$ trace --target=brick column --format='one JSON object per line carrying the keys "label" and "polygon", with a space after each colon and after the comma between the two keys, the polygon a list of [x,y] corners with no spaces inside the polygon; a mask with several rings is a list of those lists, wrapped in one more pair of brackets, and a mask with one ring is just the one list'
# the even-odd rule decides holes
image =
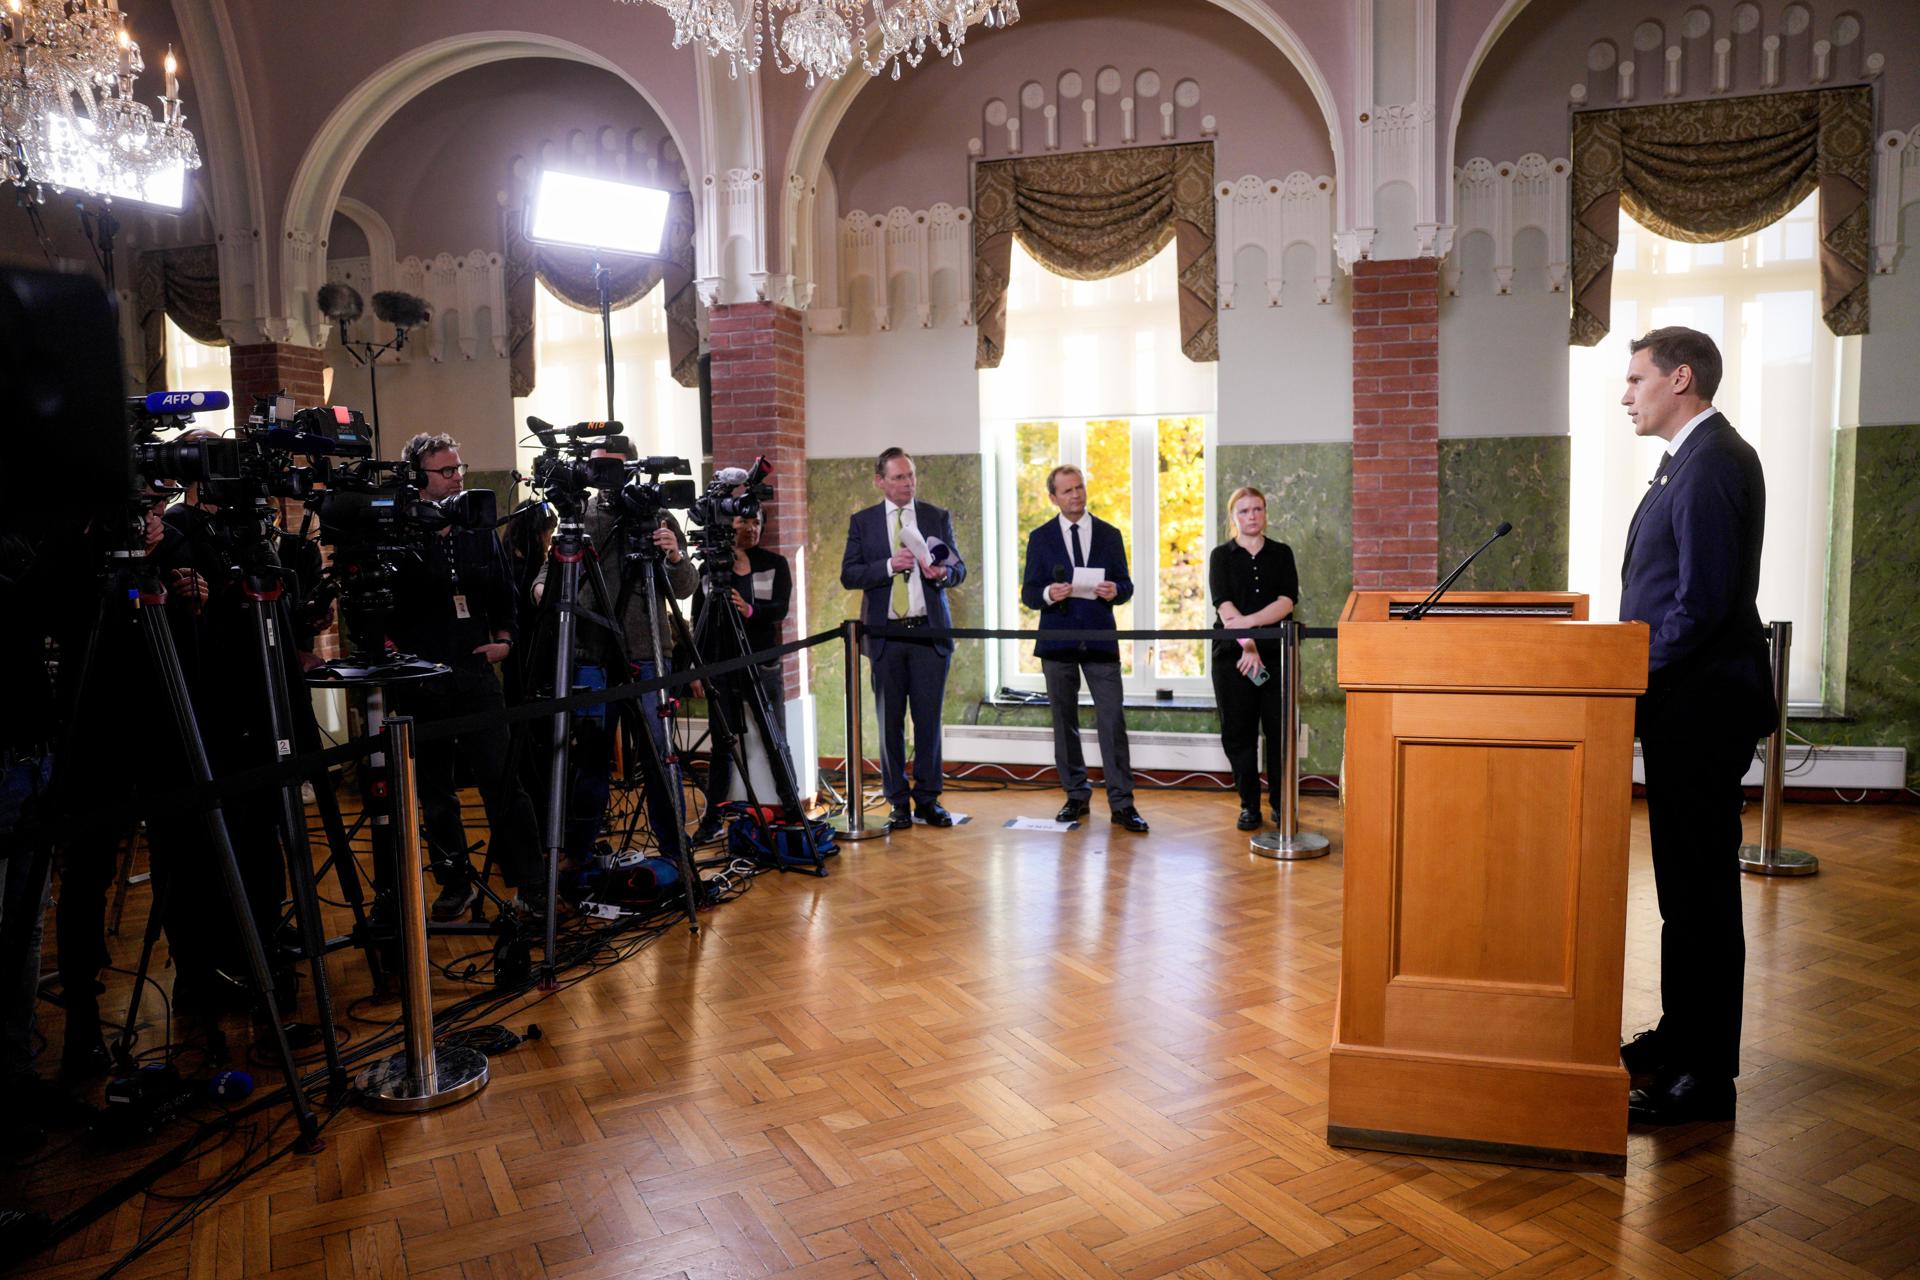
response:
{"label": "brick column", "polygon": [[301,409],[323,402],[325,358],[322,352],[306,346],[276,343],[234,346],[231,350],[231,379],[233,406],[236,420],[244,421],[256,397],[269,395],[284,389]]}
{"label": "brick column", "polygon": [[[806,545],[808,531],[805,463],[804,338],[801,312],[768,302],[716,306],[710,310],[712,458],[716,467],[749,466],[763,454],[773,466],[771,481],[777,492],[767,510],[762,543],[795,562],[797,551]],[[785,665],[788,696],[798,696],[798,664],[790,660]],[[796,615],[789,618],[783,638],[794,639],[805,633],[806,620]]]}
{"label": "brick column", "polygon": [[1355,589],[1428,588],[1435,582],[1438,551],[1438,261],[1433,259],[1356,262],[1353,278],[1353,577]]}

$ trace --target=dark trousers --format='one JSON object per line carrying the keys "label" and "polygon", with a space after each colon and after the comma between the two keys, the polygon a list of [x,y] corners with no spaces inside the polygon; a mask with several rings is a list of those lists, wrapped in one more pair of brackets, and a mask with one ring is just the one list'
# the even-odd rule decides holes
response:
{"label": "dark trousers", "polygon": [[[446,740],[420,744],[417,750],[417,784],[428,837],[436,851],[435,877],[443,885],[455,883],[472,871],[456,782],[456,765],[464,768],[480,792],[490,828],[492,857],[510,884],[523,889],[545,888],[539,831],[531,801],[510,767],[510,733],[506,724],[496,724]],[[435,721],[480,712],[504,710],[504,697],[491,666],[478,669],[461,669],[413,687],[395,688],[396,713],[414,715],[422,727]],[[451,867],[440,865],[441,858],[451,860]]]}
{"label": "dark trousers", "polygon": [[[880,729],[881,772],[887,798],[893,807],[907,806],[909,798],[918,803],[932,803],[943,790],[941,733],[942,705],[951,655],[937,650],[932,642],[889,639],[871,663],[876,719]],[[906,774],[905,722],[911,711],[915,747],[911,789]]]}
{"label": "dark trousers", "polygon": [[1661,985],[1663,1014],[1658,1029],[1672,1070],[1728,1079],[1738,1074],[1745,954],[1738,855],[1742,840],[1742,777],[1753,758],[1754,739],[1726,730],[1726,716],[1690,712],[1676,705],[1641,732],[1656,891],[1661,918]]}
{"label": "dark trousers", "polygon": [[1117,813],[1134,807],[1129,748],[1123,706],[1123,688],[1119,662],[1042,659],[1042,668],[1052,714],[1056,767],[1068,798],[1084,802],[1092,795],[1081,742],[1078,698],[1083,674],[1094,704],[1096,725],[1109,810]]}
{"label": "dark trousers", "polygon": [[[754,720],[749,704],[748,672],[737,672],[721,677],[709,686],[709,698],[720,701],[726,721],[737,736]],[[708,812],[712,814],[713,806],[727,800],[734,774],[733,756],[718,719],[710,715],[709,726],[712,734],[707,790]],[[782,736],[781,710],[784,704],[783,678],[778,662],[768,667],[754,667],[751,676],[764,695],[770,714],[770,727],[776,737]],[[761,804],[778,804],[778,796],[759,796]],[[777,749],[778,743],[767,743],[766,748],[771,752]]]}
{"label": "dark trousers", "polygon": [[1284,749],[1284,691],[1276,667],[1269,665],[1270,679],[1258,686],[1239,673],[1233,662],[1239,653],[1237,646],[1231,656],[1214,653],[1212,676],[1224,750],[1228,758],[1242,808],[1258,812],[1261,806],[1259,739],[1265,733],[1272,808],[1280,808],[1279,790],[1283,773],[1280,756]]}

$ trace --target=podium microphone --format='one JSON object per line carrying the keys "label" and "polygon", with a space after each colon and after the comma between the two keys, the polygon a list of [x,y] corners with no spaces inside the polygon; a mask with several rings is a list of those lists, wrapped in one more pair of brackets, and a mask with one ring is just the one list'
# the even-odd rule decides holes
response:
{"label": "podium microphone", "polygon": [[1420,620],[1429,611],[1481,554],[1496,541],[1510,533],[1513,527],[1510,522],[1502,521],[1489,539],[1471,554],[1429,593],[1427,597],[1403,616],[1405,620]]}

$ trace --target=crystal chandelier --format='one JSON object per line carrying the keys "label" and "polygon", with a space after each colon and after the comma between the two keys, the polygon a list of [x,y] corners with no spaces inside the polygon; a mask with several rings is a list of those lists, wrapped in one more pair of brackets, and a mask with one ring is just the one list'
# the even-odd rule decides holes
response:
{"label": "crystal chandelier", "polygon": [[806,72],[809,88],[819,80],[841,77],[857,62],[872,76],[890,66],[896,80],[902,63],[917,67],[929,53],[959,64],[968,29],[975,21],[989,28],[1011,25],[1020,18],[1017,0],[809,0],[621,0],[629,4],[651,2],[667,10],[674,23],[674,47],[701,46],[713,57],[727,57],[732,75],[757,72],[770,42],[775,66],[784,73]]}
{"label": "crystal chandelier", "polygon": [[0,156],[6,182],[29,189],[43,202],[47,190],[70,190],[98,197],[119,197],[178,207],[184,202],[184,173],[201,165],[195,140],[187,128],[179,96],[178,64],[170,48],[165,58],[165,80],[159,119],[133,97],[134,81],[146,68],[138,45],[132,39],[116,0],[5,0],[0,10]]}

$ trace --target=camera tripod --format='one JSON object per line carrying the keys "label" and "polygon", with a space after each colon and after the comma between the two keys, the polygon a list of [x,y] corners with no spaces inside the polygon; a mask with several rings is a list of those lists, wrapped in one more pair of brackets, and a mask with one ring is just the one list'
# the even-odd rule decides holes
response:
{"label": "camera tripod", "polygon": [[[551,688],[553,697],[566,697],[573,691],[576,672],[577,621],[583,616],[602,630],[622,675],[630,670],[623,627],[624,611],[632,586],[631,577],[624,583],[618,607],[612,606],[598,558],[589,559],[581,499],[558,502],[558,523],[549,556],[547,586],[541,602],[542,614],[552,614],[555,639]],[[680,869],[690,930],[698,933],[696,882],[683,828],[678,772],[670,756],[663,758],[649,725],[640,722],[633,736],[644,788],[654,812],[668,815],[655,832],[663,851]],[[564,708],[555,712],[551,724],[552,751],[546,814],[547,894],[542,986],[552,986],[555,948],[555,910],[559,865],[566,848],[566,810],[570,778],[572,711]],[[655,673],[663,670],[656,608],[652,636]],[[645,598],[658,603],[651,564],[643,571]],[[641,719],[638,704],[623,704],[619,715],[630,725]],[[591,594],[591,607],[582,606],[583,565],[585,583]],[[538,627],[545,634],[545,617]]]}
{"label": "camera tripod", "polygon": [[[752,653],[742,618],[731,602],[734,551],[730,531],[724,541],[703,542],[700,549],[701,571],[707,590],[707,604],[688,643],[699,661],[711,647],[714,614],[722,614],[730,632],[734,657]],[[762,686],[749,669],[719,677],[745,687],[740,703],[752,720],[766,751],[778,798],[790,821],[804,821],[805,814],[785,735],[774,731],[772,711]],[[731,724],[726,695],[715,687],[708,698],[709,716],[716,735],[725,739],[750,805],[759,808],[740,726]],[[684,631],[686,625],[675,610],[675,622]]]}
{"label": "camera tripod", "polygon": [[[96,620],[80,660],[74,709],[74,731],[88,723],[88,710],[98,677],[94,667],[103,633],[112,625],[130,625],[141,633],[150,662],[163,687],[172,729],[188,769],[189,785],[204,786],[213,780],[210,763],[164,609],[166,593],[134,532],[127,546],[110,552]],[[217,800],[204,809],[205,831],[251,978],[261,1000],[300,1133],[296,1149],[307,1153],[320,1149],[319,1127],[295,1060],[275,994],[267,955],[252,916],[245,885],[229,836],[223,808]],[[314,972],[314,984],[329,1038],[332,1030],[325,976],[318,951],[306,944]],[[299,913],[315,932],[318,922],[309,866]],[[339,1067],[333,1099],[339,1101],[345,1078],[344,1069]],[[338,1064],[337,1044],[329,1060],[330,1077]],[[161,915],[161,903],[155,900],[154,919]]]}
{"label": "camera tripod", "polygon": [[[291,615],[286,593],[287,573],[262,530],[260,515],[251,513],[234,520],[224,508],[215,518],[230,537],[233,580],[246,613],[275,762],[283,762],[316,738],[309,718],[295,711]],[[348,1077],[341,1057],[324,957],[329,950],[324,937],[300,779],[288,779],[275,788],[276,825],[288,869],[293,908],[292,917],[300,936],[301,953],[310,967],[331,1096],[336,1103],[344,1094]],[[334,798],[324,775],[314,780],[331,844],[329,865],[335,868],[356,922],[364,922],[364,902]],[[148,921],[127,1016],[115,1053],[123,1066],[131,1064],[131,1046],[145,979],[173,885],[170,877],[156,879],[153,909]]]}

